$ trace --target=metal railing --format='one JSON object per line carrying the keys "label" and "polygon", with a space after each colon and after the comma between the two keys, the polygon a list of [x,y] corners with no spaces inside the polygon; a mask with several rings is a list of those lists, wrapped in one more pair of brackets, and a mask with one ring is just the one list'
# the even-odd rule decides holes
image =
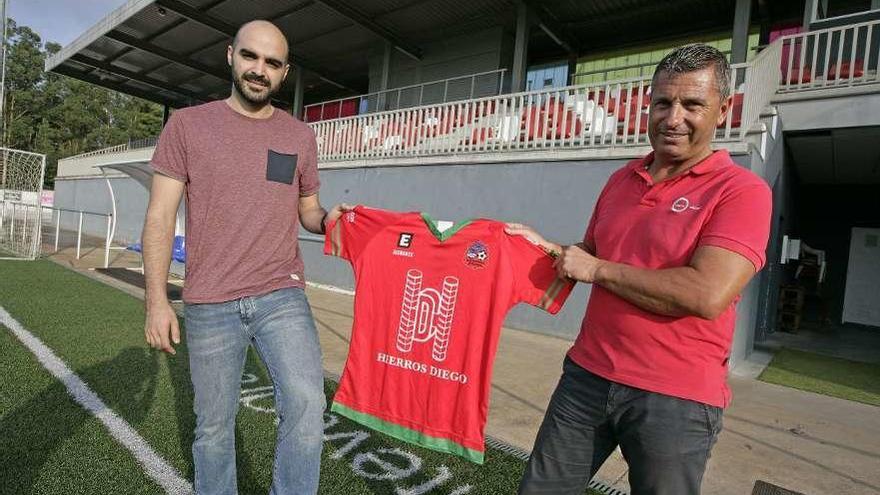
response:
{"label": "metal railing", "polygon": [[134,150],[155,147],[158,141],[158,136],[151,137],[135,140],[129,140],[129,142],[113,146],[79,154],[63,158],[61,160],[79,159],[93,156],[97,156]]}
{"label": "metal railing", "polygon": [[[305,107],[304,112],[307,122],[312,122],[343,117],[344,106],[348,101],[355,104],[355,113],[368,113],[420,106],[429,103],[442,103],[484,96],[497,95],[503,91],[504,76],[507,68],[495,70],[404,86],[375,92],[353,97],[349,97],[312,104]],[[310,109],[319,116],[314,119],[309,119]],[[321,109],[317,113],[314,109]]]}
{"label": "metal railing", "polygon": [[867,84],[880,83],[880,74],[878,70],[878,57],[880,57],[880,20],[866,22],[788,35],[780,38],[781,42],[780,67],[783,74],[779,92],[787,92],[842,87],[849,87]]}
{"label": "metal railing", "polygon": [[106,229],[104,237],[104,268],[109,268],[109,257],[111,248],[112,226],[113,215],[109,213],[102,213],[48,206],[38,205],[41,209],[41,220],[42,214],[45,210],[53,211],[52,215],[54,218],[54,252],[58,252],[61,232],[61,221],[62,213],[66,213],[73,214],[77,221],[76,259],[79,260],[81,257],[84,217],[91,216],[101,218],[106,218]]}
{"label": "metal railing", "polygon": [[[616,81],[518,93],[325,121],[310,124],[317,135],[319,160],[324,162],[392,157],[424,156],[463,153],[501,152],[529,150],[569,149],[644,145],[648,143],[647,134],[650,76]],[[717,140],[739,140],[758,118],[759,112],[743,115],[747,100],[757,97],[761,101],[749,102],[749,109],[767,103],[763,92],[752,89],[753,96],[747,92],[737,94],[727,120],[718,130]],[[749,64],[736,64],[732,72],[732,87],[736,87],[736,82],[747,80],[747,72],[755,69]],[[766,81],[768,76],[753,76],[754,81]],[[762,64],[758,70],[768,71]]]}

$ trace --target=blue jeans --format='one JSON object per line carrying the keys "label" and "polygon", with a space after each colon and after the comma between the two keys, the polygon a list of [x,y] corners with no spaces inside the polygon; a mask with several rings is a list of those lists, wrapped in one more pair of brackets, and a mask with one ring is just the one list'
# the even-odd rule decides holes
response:
{"label": "blue jeans", "polygon": [[287,288],[264,295],[215,304],[189,304],[185,306],[186,340],[188,349],[196,418],[195,437],[192,449],[195,468],[195,490],[197,494],[237,494],[235,443],[235,420],[239,404],[242,374],[249,344],[253,344],[269,372],[274,388],[275,406],[278,422],[271,494],[315,494],[318,486],[325,402],[320,346],[310,308],[303,289]]}

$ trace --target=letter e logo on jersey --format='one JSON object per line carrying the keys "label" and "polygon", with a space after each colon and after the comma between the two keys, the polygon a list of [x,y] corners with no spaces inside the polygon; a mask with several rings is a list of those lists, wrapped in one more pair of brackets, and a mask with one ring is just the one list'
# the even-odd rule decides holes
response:
{"label": "letter e logo on jersey", "polygon": [[444,277],[441,290],[430,288],[423,288],[423,273],[416,269],[411,269],[407,272],[396,342],[397,350],[404,353],[411,352],[414,342],[423,343],[432,341],[432,356],[435,361],[442,361],[446,359],[459,283],[458,277],[450,276]]}
{"label": "letter e logo on jersey", "polygon": [[398,242],[398,247],[405,248],[409,248],[411,247],[414,234],[410,233],[404,233],[406,232],[400,234]]}

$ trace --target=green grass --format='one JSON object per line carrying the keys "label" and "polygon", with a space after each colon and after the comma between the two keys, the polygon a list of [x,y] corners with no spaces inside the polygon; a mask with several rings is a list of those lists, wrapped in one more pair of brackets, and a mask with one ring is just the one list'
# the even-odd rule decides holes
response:
{"label": "green grass", "polygon": [[763,381],[876,406],[880,406],[880,365],[857,362],[800,351],[788,349],[781,349],[758,379]]}
{"label": "green grass", "polygon": [[[110,407],[137,430],[155,451],[191,481],[193,470],[190,448],[193,438],[192,394],[185,346],[179,346],[176,357],[148,351],[143,341],[143,308],[139,300],[47,261],[30,262],[0,261],[0,305],[55,352]],[[0,493],[161,493],[160,488],[147,479],[130,454],[111,438],[102,425],[69,397],[64,387],[46,372],[25,347],[0,326],[0,481]],[[525,463],[505,453],[489,448],[486,463],[482,466],[392,439],[340,417],[338,423],[327,429],[327,434],[365,431],[370,437],[336,460],[330,457],[351,439],[342,438],[324,443],[320,494],[392,494],[397,488],[413,487],[435,478],[445,466],[452,478],[429,493],[446,494],[465,484],[473,485],[472,494],[514,494]],[[270,485],[275,431],[273,415],[241,407],[237,423],[239,493],[267,493]],[[356,455],[382,448],[399,448],[422,458],[422,469],[410,476],[397,481],[369,480],[354,474],[351,465]],[[245,371],[256,376],[258,381],[243,386],[247,388],[270,385],[266,372],[253,352],[249,355]],[[328,400],[335,384],[327,383]],[[271,397],[256,405],[271,406]]]}

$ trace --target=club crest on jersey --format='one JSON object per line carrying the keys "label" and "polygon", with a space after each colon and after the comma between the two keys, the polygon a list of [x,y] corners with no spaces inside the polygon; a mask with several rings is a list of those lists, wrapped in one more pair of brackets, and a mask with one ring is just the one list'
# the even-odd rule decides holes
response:
{"label": "club crest on jersey", "polygon": [[479,241],[474,241],[468,248],[465,254],[464,262],[468,266],[476,269],[483,268],[487,263],[489,259],[489,252],[486,245]]}
{"label": "club crest on jersey", "polygon": [[356,215],[355,211],[350,211],[345,214],[345,218],[348,223],[355,223]]}

